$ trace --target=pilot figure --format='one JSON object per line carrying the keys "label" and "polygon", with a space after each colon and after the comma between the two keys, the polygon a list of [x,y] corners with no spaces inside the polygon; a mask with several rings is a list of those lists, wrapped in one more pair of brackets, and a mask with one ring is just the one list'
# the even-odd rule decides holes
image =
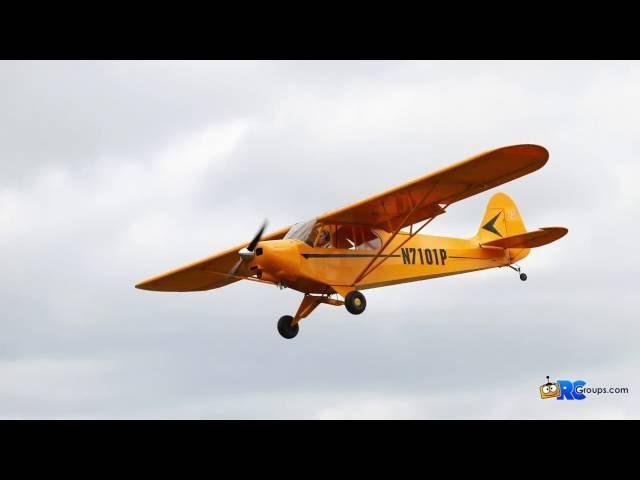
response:
{"label": "pilot figure", "polygon": [[323,248],[330,248],[331,246],[331,241],[330,234],[327,230],[323,230],[320,235],[320,237],[318,243],[318,247]]}

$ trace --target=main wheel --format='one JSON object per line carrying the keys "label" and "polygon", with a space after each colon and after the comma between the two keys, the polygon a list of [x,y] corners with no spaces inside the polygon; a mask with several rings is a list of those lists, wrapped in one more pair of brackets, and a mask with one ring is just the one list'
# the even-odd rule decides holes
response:
{"label": "main wheel", "polygon": [[364,296],[361,292],[357,291],[352,291],[347,294],[344,304],[347,310],[351,313],[355,315],[362,313],[366,307],[366,300]]}
{"label": "main wheel", "polygon": [[287,315],[280,318],[277,324],[277,329],[281,336],[287,339],[292,339],[298,334],[299,330],[299,325],[297,324],[291,327],[291,322],[293,321],[293,317]]}
{"label": "main wheel", "polygon": [[520,276],[521,281],[526,281],[527,279],[527,275],[524,273],[520,273],[519,278]]}

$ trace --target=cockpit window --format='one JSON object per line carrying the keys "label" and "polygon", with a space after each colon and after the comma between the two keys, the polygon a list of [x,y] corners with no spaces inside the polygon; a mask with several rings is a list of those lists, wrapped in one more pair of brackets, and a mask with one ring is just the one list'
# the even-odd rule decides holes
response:
{"label": "cockpit window", "polygon": [[313,235],[314,231],[314,226],[316,226],[316,221],[315,219],[305,222],[301,222],[293,225],[287,233],[283,239],[297,239],[303,241],[313,247],[313,239],[316,239]]}
{"label": "cockpit window", "polygon": [[382,247],[382,243],[379,237],[371,228],[347,225],[337,226],[337,231],[335,237],[335,242],[336,248],[344,248],[352,250],[378,250]]}
{"label": "cockpit window", "polygon": [[375,251],[380,249],[382,245],[380,238],[371,228],[358,226],[344,225],[324,225],[313,220],[299,223],[292,226],[283,239],[297,239],[302,241],[313,247],[320,248],[333,248],[355,250],[371,250]]}

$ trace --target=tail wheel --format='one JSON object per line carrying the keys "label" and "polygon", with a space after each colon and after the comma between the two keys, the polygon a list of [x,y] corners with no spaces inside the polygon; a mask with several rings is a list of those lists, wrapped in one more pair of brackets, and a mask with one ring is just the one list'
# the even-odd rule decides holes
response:
{"label": "tail wheel", "polygon": [[291,323],[293,321],[293,317],[287,315],[280,318],[277,324],[277,328],[280,335],[286,339],[292,339],[298,334],[299,330],[299,326],[297,323],[292,326]]}
{"label": "tail wheel", "polygon": [[356,315],[361,313],[365,310],[366,306],[366,300],[364,296],[361,292],[357,291],[352,291],[347,294],[344,304],[347,310],[352,314]]}
{"label": "tail wheel", "polygon": [[519,277],[521,281],[526,281],[527,279],[527,275],[524,273],[520,273]]}

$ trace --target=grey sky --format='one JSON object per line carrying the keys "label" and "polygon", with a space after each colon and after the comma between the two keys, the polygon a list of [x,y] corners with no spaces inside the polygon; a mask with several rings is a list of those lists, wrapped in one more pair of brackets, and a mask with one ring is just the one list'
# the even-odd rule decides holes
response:
{"label": "grey sky", "polygon": [[[0,245],[3,253],[0,280],[0,418],[638,418],[637,379],[640,367],[637,283],[640,261],[635,244],[638,233],[640,125],[640,64],[636,62],[12,62],[0,62]],[[522,264],[530,279],[522,284],[512,271],[500,269],[367,291],[368,309],[354,317],[343,308],[320,306],[303,324],[296,340],[284,341],[274,329],[279,316],[296,312],[301,294],[246,282],[210,292],[186,294],[134,290],[135,282],[250,239],[265,216],[273,229],[334,209],[487,149],[517,143],[538,143],[550,149],[550,160],[543,170],[454,205],[428,228],[433,234],[467,236],[475,233],[490,195],[503,190],[514,198],[528,227],[567,226],[571,232],[558,242],[532,252]],[[629,395],[570,402],[540,401],[536,390],[546,376],[631,388]]]}

